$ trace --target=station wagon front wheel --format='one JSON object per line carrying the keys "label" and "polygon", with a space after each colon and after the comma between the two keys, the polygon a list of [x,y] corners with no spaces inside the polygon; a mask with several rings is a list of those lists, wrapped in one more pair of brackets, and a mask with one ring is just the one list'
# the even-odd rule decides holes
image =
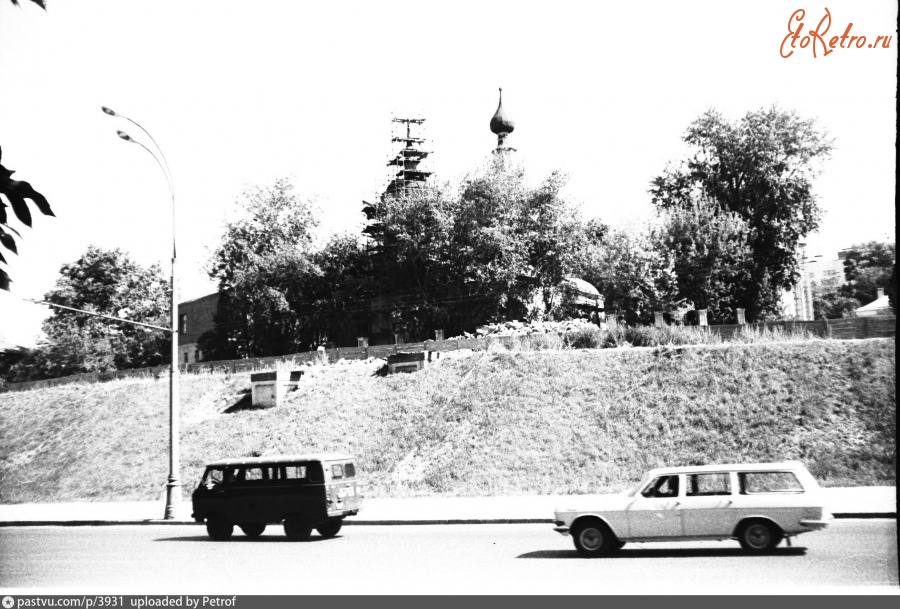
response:
{"label": "station wagon front wheel", "polygon": [[783,533],[774,525],[768,522],[761,520],[755,520],[746,523],[742,526],[738,534],[738,540],[742,548],[747,551],[753,553],[761,553],[769,551],[773,549],[780,543],[783,538]]}
{"label": "station wagon front wheel", "polygon": [[305,519],[299,516],[288,516],[284,522],[284,529],[286,537],[290,540],[295,541],[304,541],[308,540],[312,532],[312,528]]}
{"label": "station wagon front wheel", "polygon": [[617,539],[608,526],[599,521],[592,520],[587,522],[578,524],[574,527],[572,532],[574,544],[579,553],[588,557],[604,556],[621,547]]}
{"label": "station wagon front wheel", "polygon": [[208,518],[206,526],[209,537],[216,541],[226,541],[232,536],[234,527],[232,523],[227,521],[223,517],[214,515]]}

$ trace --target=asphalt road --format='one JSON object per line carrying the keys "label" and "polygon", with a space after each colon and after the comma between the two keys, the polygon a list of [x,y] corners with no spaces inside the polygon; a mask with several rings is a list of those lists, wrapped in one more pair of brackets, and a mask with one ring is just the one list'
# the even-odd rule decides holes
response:
{"label": "asphalt road", "polygon": [[748,556],[734,541],[628,545],[613,558],[581,559],[575,551],[570,538],[558,535],[547,524],[493,525],[345,526],[338,537],[326,541],[315,536],[308,542],[287,542],[280,526],[271,526],[259,540],[250,541],[237,532],[230,542],[211,542],[201,526],[161,525],[88,527],[17,527],[0,529],[0,588],[11,590],[160,594],[435,593],[667,594],[672,593],[898,592],[897,523],[892,520],[840,520],[825,531],[796,537],[792,549],[783,545],[771,556]]}

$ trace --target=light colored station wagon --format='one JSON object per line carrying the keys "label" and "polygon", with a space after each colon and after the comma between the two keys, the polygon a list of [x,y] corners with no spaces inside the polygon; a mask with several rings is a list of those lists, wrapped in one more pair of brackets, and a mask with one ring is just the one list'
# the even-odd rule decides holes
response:
{"label": "light colored station wagon", "polygon": [[601,556],[619,549],[627,542],[648,542],[737,539],[743,548],[754,554],[774,549],[782,540],[803,533],[826,528],[834,518],[824,507],[820,488],[805,466],[798,462],[738,464],[664,468],[651,470],[635,488],[620,494],[584,498],[585,504],[578,509],[567,507],[555,511],[555,530],[564,535],[572,535],[576,549],[585,556]]}

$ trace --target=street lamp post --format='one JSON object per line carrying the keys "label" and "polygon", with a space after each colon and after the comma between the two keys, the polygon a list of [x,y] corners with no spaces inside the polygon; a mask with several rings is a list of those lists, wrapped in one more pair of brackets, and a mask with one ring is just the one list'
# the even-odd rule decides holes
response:
{"label": "street lamp post", "polygon": [[146,150],[156,161],[165,175],[170,192],[172,204],[172,248],[171,271],[171,356],[170,379],[170,434],[169,471],[164,519],[174,519],[182,499],[179,457],[179,419],[180,415],[178,338],[179,334],[176,289],[176,264],[177,260],[176,249],[176,212],[174,188],[171,173],[161,149],[149,132],[136,122],[104,106],[102,110],[105,114],[126,119],[142,130],[153,143],[159,153],[159,157],[149,148],[122,131],[117,131],[118,136],[125,141],[137,144]]}

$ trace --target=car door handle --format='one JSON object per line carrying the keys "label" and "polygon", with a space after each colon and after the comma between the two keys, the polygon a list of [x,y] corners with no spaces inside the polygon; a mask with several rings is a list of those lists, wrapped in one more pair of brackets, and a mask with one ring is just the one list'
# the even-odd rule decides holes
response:
{"label": "car door handle", "polygon": [[671,509],[677,508],[680,504],[681,503],[676,501],[668,506]]}

